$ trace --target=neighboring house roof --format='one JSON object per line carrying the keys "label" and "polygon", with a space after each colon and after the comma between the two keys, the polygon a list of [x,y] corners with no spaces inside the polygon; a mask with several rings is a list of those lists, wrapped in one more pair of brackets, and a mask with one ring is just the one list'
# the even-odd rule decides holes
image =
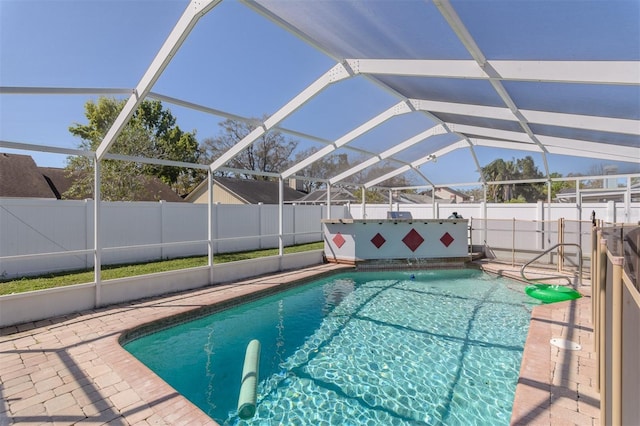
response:
{"label": "neighboring house roof", "polygon": [[[223,189],[237,199],[246,204],[279,204],[279,186],[278,182],[260,180],[218,177],[214,177],[214,185],[218,186]],[[194,202],[203,196],[207,191],[207,179],[198,185],[190,194],[185,197],[185,201]],[[306,195],[304,192],[298,191],[285,185],[283,188],[283,198],[285,202],[290,202],[295,201]]]}
{"label": "neighboring house roof", "polygon": [[[360,201],[350,192],[343,188],[331,188],[330,193],[331,203],[334,204],[356,203]],[[327,197],[327,191],[324,189],[319,189],[312,192],[297,200],[296,203],[305,204],[309,204],[326,203]]]}
{"label": "neighboring house roof", "polygon": [[73,183],[73,179],[67,176],[67,172],[65,169],[48,167],[38,167],[38,168],[42,175],[48,183],[50,187],[56,198],[61,199],[62,194],[69,190]]}
{"label": "neighboring house roof", "polygon": [[157,201],[161,200],[169,202],[184,202],[184,199],[174,191],[172,190],[170,186],[166,184],[160,179],[154,176],[146,176],[145,183],[144,182],[145,192],[135,201]]}
{"label": "neighboring house roof", "polygon": [[38,168],[31,156],[14,154],[0,153],[0,197],[18,197],[41,198],[57,198],[54,194],[42,173]]}
{"label": "neighboring house roof", "polygon": [[[59,198],[72,186],[74,178],[70,177],[65,169],[48,167],[38,167],[31,156],[0,153],[0,197],[35,198]],[[170,202],[180,202],[185,201],[157,177],[146,177],[145,182],[145,193],[136,199],[136,201],[153,201],[164,200]]]}

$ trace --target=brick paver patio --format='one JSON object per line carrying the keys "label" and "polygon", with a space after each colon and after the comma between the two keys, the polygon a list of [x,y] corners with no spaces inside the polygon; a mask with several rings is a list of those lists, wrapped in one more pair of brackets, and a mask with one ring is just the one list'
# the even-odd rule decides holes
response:
{"label": "brick paver patio", "polygon": [[[343,268],[337,265],[324,265],[299,271],[290,272],[125,304],[37,322],[0,329],[0,425],[84,424],[141,425],[212,425],[217,424],[122,348],[117,340],[124,332],[143,324],[199,308],[249,295],[258,291],[267,291],[299,279],[306,279]],[[594,387],[595,372],[589,298],[585,297],[577,301],[538,306],[534,310],[515,399],[512,424],[569,425],[594,425],[599,423],[599,396]],[[549,344],[551,337],[560,337],[579,343],[583,348],[578,351],[563,350]],[[487,269],[506,275],[514,272],[505,267],[486,264]]]}

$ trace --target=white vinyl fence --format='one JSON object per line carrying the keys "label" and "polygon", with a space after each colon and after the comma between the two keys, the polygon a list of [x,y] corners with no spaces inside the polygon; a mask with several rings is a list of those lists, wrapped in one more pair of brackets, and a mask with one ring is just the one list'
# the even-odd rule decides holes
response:
{"label": "white vinyl fence", "polygon": [[[13,198],[0,198],[0,276],[8,278],[93,267],[94,231],[94,205],[92,200],[83,201]],[[152,202],[103,202],[101,212],[102,264],[130,263],[207,254],[208,226],[207,205],[184,203]],[[278,205],[229,205],[215,204],[213,208],[213,223],[214,253],[220,253],[279,247]],[[326,206],[286,205],[283,211],[283,241],[285,246],[322,240],[321,219],[326,217]],[[344,206],[333,206],[331,216],[337,218],[344,217]]]}
{"label": "white vinyl fence", "polygon": [[[0,276],[9,278],[93,267],[94,231],[94,205],[92,200],[83,201],[13,198],[0,198]],[[200,204],[157,202],[103,202],[101,212],[102,264],[131,263],[206,254],[208,241],[207,206]],[[566,204],[548,204],[540,202],[533,204],[499,204],[485,203],[463,204],[392,205],[393,211],[410,211],[415,219],[447,218],[454,210],[467,219],[515,219],[519,221],[553,222],[561,218],[579,221],[589,221],[593,210],[598,219],[607,222],[636,223],[640,221],[640,203],[634,203]],[[278,247],[279,240],[278,205],[231,205],[215,204],[212,212],[214,253],[221,253]],[[321,219],[327,217],[326,206],[286,205],[283,211],[283,241],[285,246],[322,240]],[[331,218],[363,218],[363,207],[360,203],[347,206],[332,206]],[[388,204],[364,206],[364,214],[366,219],[385,218],[390,208]],[[487,239],[486,235],[473,233],[472,244],[480,244]],[[494,247],[510,246],[496,243]]]}
{"label": "white vinyl fence", "polygon": [[[640,203],[584,203],[580,205],[565,203],[549,203],[540,202],[525,204],[474,203],[456,204],[391,205],[394,211],[409,211],[414,219],[446,218],[454,212],[469,220],[470,231],[469,242],[471,250],[478,252],[483,251],[487,257],[512,264],[523,264],[560,242],[578,244],[582,247],[583,267],[586,271],[590,266],[591,234],[591,216],[594,211],[596,219],[602,223],[620,223],[635,224],[640,223]],[[366,219],[385,219],[390,208],[389,204],[371,205],[351,204],[350,215],[354,218],[363,218],[363,210]],[[565,267],[576,267],[579,263],[577,248],[568,246],[562,249]],[[558,264],[558,251],[552,251],[540,259],[537,263]],[[560,233],[558,227],[563,226]]]}
{"label": "white vinyl fence", "polygon": [[[580,206],[573,203],[553,203],[549,204],[544,202],[516,204],[493,203],[435,204],[394,204],[390,207],[394,211],[407,211],[411,213],[413,218],[420,219],[446,218],[455,211],[466,219],[506,219],[546,221],[556,221],[561,218],[572,220],[584,221],[591,220],[591,214],[595,211],[597,219],[610,223],[640,223],[640,203],[616,203],[611,201],[606,203],[584,203]],[[363,208],[362,204],[350,204],[349,209],[350,216],[355,219],[385,219],[390,208],[388,204],[368,204]]]}

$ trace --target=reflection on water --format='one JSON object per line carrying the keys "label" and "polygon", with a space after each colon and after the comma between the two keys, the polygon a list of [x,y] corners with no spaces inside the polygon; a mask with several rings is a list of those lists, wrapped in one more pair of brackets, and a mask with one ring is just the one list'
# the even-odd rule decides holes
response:
{"label": "reflection on water", "polygon": [[462,424],[470,419],[487,424],[508,424],[529,316],[528,298],[508,281],[487,276],[478,271],[442,271],[380,272],[342,274],[151,335],[128,344],[126,348],[170,384],[221,424],[249,424],[237,418],[236,408],[244,354],[249,341],[256,338],[262,343],[257,414],[252,423],[259,424],[433,424]]}

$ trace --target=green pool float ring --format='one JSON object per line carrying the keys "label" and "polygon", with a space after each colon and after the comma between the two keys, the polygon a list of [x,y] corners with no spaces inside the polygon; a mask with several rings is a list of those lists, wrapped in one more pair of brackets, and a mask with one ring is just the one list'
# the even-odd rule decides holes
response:
{"label": "green pool float ring", "polygon": [[532,297],[540,300],[544,303],[551,303],[570,300],[574,300],[582,297],[579,292],[569,287],[547,284],[537,283],[527,286],[525,289],[526,294]]}

